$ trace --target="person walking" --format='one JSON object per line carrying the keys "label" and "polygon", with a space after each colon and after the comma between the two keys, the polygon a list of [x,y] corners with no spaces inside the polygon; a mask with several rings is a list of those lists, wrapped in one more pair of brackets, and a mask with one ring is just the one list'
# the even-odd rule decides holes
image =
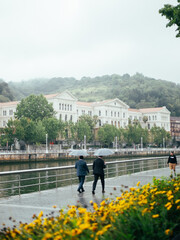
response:
{"label": "person walking", "polygon": [[100,177],[102,188],[102,193],[106,192],[105,191],[104,189],[105,189],[104,171],[104,167],[105,169],[106,167],[104,160],[103,161],[102,156],[99,156],[93,163],[93,168],[94,180],[92,190],[92,194],[95,194],[95,191],[98,180]]}
{"label": "person walking", "polygon": [[173,150],[170,154],[170,156],[169,156],[167,164],[169,164],[169,167],[171,171],[171,175],[169,176],[173,177],[173,170],[174,172],[174,176],[176,176],[176,168],[177,162],[176,155],[175,157]]}
{"label": "person walking", "polygon": [[84,181],[85,181],[85,177],[89,171],[88,167],[85,161],[84,162],[84,158],[83,156],[79,156],[79,160],[80,161],[76,162],[75,167],[77,170],[77,175],[79,179],[79,185],[77,191],[80,193],[85,191],[83,187]]}

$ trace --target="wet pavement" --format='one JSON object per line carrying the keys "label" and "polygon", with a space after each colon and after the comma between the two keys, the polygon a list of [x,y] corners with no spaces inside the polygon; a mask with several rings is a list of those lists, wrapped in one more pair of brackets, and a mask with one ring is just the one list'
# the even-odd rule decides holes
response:
{"label": "wet pavement", "polygon": [[[137,182],[140,181],[142,186],[143,185],[153,181],[153,177],[159,178],[163,177],[167,177],[171,174],[169,168],[162,168],[164,169],[159,169],[136,173],[135,174],[125,175],[113,178],[105,179],[105,193],[102,193],[101,184],[99,179],[95,193],[95,195],[92,195],[92,182],[85,182],[84,187],[86,192],[82,193],[77,193],[77,185],[74,185],[65,187],[27,194],[24,194],[20,196],[14,196],[0,199],[0,229],[4,227],[3,223],[7,227],[18,226],[20,221],[24,223],[26,222],[28,223],[32,221],[32,217],[34,214],[38,215],[42,210],[45,216],[51,214],[57,215],[60,209],[67,209],[67,205],[80,205],[90,209],[91,207],[90,201],[96,202],[98,204],[105,198],[109,197],[114,198],[121,195],[120,190],[125,189],[124,185],[128,191],[128,188],[136,186]],[[177,166],[177,174],[180,174],[180,166]],[[52,207],[56,205],[56,208]]]}

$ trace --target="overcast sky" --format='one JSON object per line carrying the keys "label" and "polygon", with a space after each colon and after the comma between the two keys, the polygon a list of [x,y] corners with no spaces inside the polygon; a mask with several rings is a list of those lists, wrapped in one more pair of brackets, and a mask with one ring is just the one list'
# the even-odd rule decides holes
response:
{"label": "overcast sky", "polygon": [[126,73],[132,75],[138,72],[146,76],[180,83],[180,39],[176,38],[175,27],[171,28],[166,28],[167,20],[157,12],[165,3],[177,4],[177,0],[0,0],[0,77],[6,81],[17,81],[35,78],[68,77],[74,77],[78,79],[84,76],[94,77],[109,74],[117,74],[122,75]]}

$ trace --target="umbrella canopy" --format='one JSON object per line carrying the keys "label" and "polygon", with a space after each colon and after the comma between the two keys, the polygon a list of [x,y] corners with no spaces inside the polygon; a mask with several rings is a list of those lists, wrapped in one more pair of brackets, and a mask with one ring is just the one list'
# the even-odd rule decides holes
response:
{"label": "umbrella canopy", "polygon": [[97,150],[96,150],[94,154],[96,156],[106,156],[114,154],[114,151],[111,150],[106,148],[102,148]]}
{"label": "umbrella canopy", "polygon": [[83,149],[80,149],[76,150],[71,150],[69,153],[69,155],[76,156],[86,156],[90,155],[86,152],[88,151]]}

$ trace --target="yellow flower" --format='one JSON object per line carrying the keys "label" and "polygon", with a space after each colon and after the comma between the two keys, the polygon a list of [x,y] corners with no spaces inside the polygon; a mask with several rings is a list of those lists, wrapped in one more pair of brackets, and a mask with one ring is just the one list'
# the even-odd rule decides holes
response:
{"label": "yellow flower", "polygon": [[166,235],[172,235],[172,233],[173,233],[171,229],[166,229],[165,232]]}
{"label": "yellow flower", "polygon": [[152,218],[158,218],[159,216],[159,214],[154,214],[156,215],[152,215]]}
{"label": "yellow flower", "polygon": [[180,199],[179,199],[175,201],[175,204],[178,204],[180,201]]}
{"label": "yellow flower", "polygon": [[53,237],[53,235],[49,233],[46,233],[44,237],[43,236],[42,240],[46,240]]}
{"label": "yellow flower", "polygon": [[172,195],[168,197],[169,202],[173,197],[174,199],[174,196]]}
{"label": "yellow flower", "polygon": [[177,206],[177,210],[180,210],[180,206]]}
{"label": "yellow flower", "polygon": [[140,181],[135,185],[138,187],[140,183]]}
{"label": "yellow flower", "polygon": [[82,233],[82,230],[77,228],[73,229],[72,230],[72,236],[74,236],[78,235]]}

